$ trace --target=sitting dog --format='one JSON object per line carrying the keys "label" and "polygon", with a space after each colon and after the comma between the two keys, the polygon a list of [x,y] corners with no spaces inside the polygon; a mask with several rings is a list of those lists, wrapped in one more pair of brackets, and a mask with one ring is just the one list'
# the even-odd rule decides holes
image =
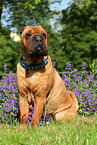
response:
{"label": "sitting dog", "polygon": [[33,127],[37,127],[41,118],[42,115],[45,107],[46,113],[47,113],[53,116],[57,120],[63,120],[67,118],[71,120],[76,116],[77,116],[78,102],[73,92],[69,91],[67,91],[65,86],[64,83],[59,75],[54,68],[53,68],[51,59],[48,55],[47,38],[47,34],[45,29],[41,26],[25,26],[20,32],[21,36],[22,54],[20,61],[21,62],[17,64],[17,74],[16,72],[17,78],[17,84],[19,96],[19,100],[20,118],[20,124],[26,124],[27,120],[28,115],[29,117],[29,105],[32,104],[34,105],[34,109],[33,116],[31,123],[32,128]]}

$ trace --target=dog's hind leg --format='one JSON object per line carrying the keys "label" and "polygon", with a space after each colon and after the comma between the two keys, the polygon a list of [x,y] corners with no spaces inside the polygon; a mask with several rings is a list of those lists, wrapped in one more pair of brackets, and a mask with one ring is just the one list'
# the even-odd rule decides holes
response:
{"label": "dog's hind leg", "polygon": [[55,114],[55,117],[56,121],[64,121],[65,117],[66,118],[70,121],[72,121],[73,118],[77,117],[77,112],[72,110],[73,109],[66,109],[68,110],[64,110]]}
{"label": "dog's hind leg", "polygon": [[73,92],[69,91],[67,92],[70,94],[72,101],[72,105],[69,107],[55,114],[56,121],[57,120],[62,120],[62,121],[66,118],[71,121],[72,121],[73,118],[77,117],[77,109],[79,108],[77,99],[76,98]]}

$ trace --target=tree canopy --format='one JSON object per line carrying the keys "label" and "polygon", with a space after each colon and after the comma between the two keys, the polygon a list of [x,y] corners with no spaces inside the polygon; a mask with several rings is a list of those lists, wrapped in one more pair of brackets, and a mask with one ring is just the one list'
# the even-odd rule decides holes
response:
{"label": "tree canopy", "polygon": [[8,70],[5,70],[8,72],[10,70],[14,72],[16,72],[16,66],[18,62],[21,55],[20,48],[20,44],[18,41],[17,43],[13,41],[11,37],[10,36],[10,31],[4,28],[3,29],[0,25],[0,76],[2,76],[3,69],[3,65],[6,64],[7,64]]}
{"label": "tree canopy", "polygon": [[1,19],[2,10],[5,6],[6,10],[8,7],[8,11],[9,17],[7,17],[7,21],[11,23],[9,25],[7,24],[9,27],[14,27],[18,29],[19,30],[23,27],[27,25],[35,25],[40,22],[45,22],[49,21],[49,20],[53,15],[58,13],[58,12],[54,10],[53,12],[50,8],[50,4],[53,3],[57,2],[61,2],[61,0],[53,0],[52,2],[48,0],[32,0],[34,1],[30,0],[29,1],[27,0],[1,0],[0,15],[0,21]]}
{"label": "tree canopy", "polygon": [[[83,60],[87,63],[87,68],[89,71],[89,63],[93,62],[94,59],[97,63],[97,0],[74,0],[70,2],[67,8],[62,10],[62,14],[61,11],[53,10],[50,9],[50,5],[52,2],[52,4],[56,2],[61,2],[61,0],[52,0],[54,1],[46,0],[23,0],[25,1],[19,0],[1,0],[0,3],[0,20],[2,21],[1,17],[3,10],[3,8],[7,9],[8,11],[9,16],[7,18],[7,22],[11,22],[6,24],[10,28],[15,27],[18,33],[20,29],[26,25],[42,25],[47,30],[49,55],[51,56],[52,60],[56,62],[56,68],[60,71],[65,71],[66,63],[70,61],[72,65],[72,68],[77,67],[75,68],[81,69]],[[9,37],[10,33],[11,32],[1,27],[0,28],[0,58],[1,56],[0,63],[0,68],[2,72],[3,63],[7,63],[8,67],[15,72],[16,70],[16,64],[19,60],[21,54],[20,51],[20,42],[18,43],[13,42],[13,40]],[[50,20],[54,18],[55,14],[58,18],[58,19],[57,23],[61,25],[62,30],[57,32],[51,27]],[[59,13],[62,15],[59,17]]]}
{"label": "tree canopy", "polygon": [[97,16],[96,18],[97,12],[97,2],[96,0],[92,0],[92,2],[90,2],[86,3],[84,0],[82,4],[80,0],[79,1],[75,1],[72,3],[71,3],[69,7],[62,11],[62,20],[61,22],[63,26],[62,31],[62,48],[63,48],[62,50],[64,54],[65,62],[70,61],[73,67],[80,67],[81,69],[81,65],[83,61],[87,62],[87,65],[95,59],[97,58],[97,20]]}

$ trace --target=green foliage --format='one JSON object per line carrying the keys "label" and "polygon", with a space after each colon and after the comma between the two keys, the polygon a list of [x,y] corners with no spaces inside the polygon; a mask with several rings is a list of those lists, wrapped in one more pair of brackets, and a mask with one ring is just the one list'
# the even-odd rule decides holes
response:
{"label": "green foliage", "polygon": [[[60,0],[55,0],[51,1],[45,0],[39,0],[29,1],[25,0],[23,1],[19,0],[15,1],[17,0],[12,1],[6,0],[3,3],[3,7],[8,8],[9,17],[7,18],[7,22],[12,22],[11,23],[11,25],[8,25],[9,23],[7,25],[7,27],[12,28],[12,27],[16,28],[17,32],[19,32],[21,28],[22,28],[26,25],[41,25],[45,28],[46,28],[48,36],[48,41],[49,55],[51,56],[52,60],[57,62],[59,55],[57,58],[56,55],[56,51],[58,54],[58,51],[60,47],[60,38],[59,34],[54,31],[51,27],[49,23],[49,19],[54,15],[52,14],[57,14],[58,12],[50,10],[50,4],[52,4],[56,2],[60,3]],[[17,51],[19,51],[18,54],[18,58],[20,57],[20,45],[17,50],[14,48],[12,48],[15,42],[13,42],[10,40],[13,43],[6,49],[11,49],[7,51],[9,52],[9,54],[5,53],[4,56],[9,58],[7,60],[3,59],[4,61],[3,63],[3,60],[1,64],[9,62],[13,63],[13,62],[13,58],[15,63],[15,58],[10,57],[14,55],[10,53],[14,53],[16,56],[17,54],[16,50]],[[6,65],[11,69],[9,70],[17,70],[15,69],[14,69],[13,64]],[[7,45],[4,39],[3,39],[2,43],[1,48],[5,46],[2,45]],[[20,44],[19,43],[15,44],[14,47],[17,47],[15,46]],[[10,36],[7,34],[5,34],[7,38],[7,35]],[[8,38],[6,41],[10,41],[9,40]],[[2,34],[0,35],[3,35],[3,31]],[[6,51],[1,50],[4,52]],[[9,51],[14,50],[11,52]],[[17,62],[16,60],[16,62],[15,65]],[[3,68],[2,65],[1,67]],[[9,43],[11,42],[7,42]],[[12,47],[10,47],[11,45]],[[20,59],[16,59],[18,60]],[[12,61],[10,61],[11,59]],[[5,15],[4,16],[5,18]],[[3,21],[3,18],[2,19]],[[1,70],[2,72],[2,69]]]}
{"label": "green foliage", "polygon": [[[87,62],[87,64],[92,63],[94,59],[96,62],[97,60],[97,29],[97,1],[95,0],[89,1],[91,0],[75,0],[72,2],[70,2],[68,8],[62,11],[62,18],[61,23],[63,27],[62,28],[61,34],[57,32],[57,33],[52,29],[49,23],[50,18],[55,14],[59,15],[59,12],[53,11],[50,10],[50,4],[54,4],[56,2],[60,2],[60,0],[55,0],[51,1],[47,0],[37,0],[31,1],[23,0],[25,1],[19,0],[7,0],[3,1],[2,2],[3,7],[8,8],[8,10],[10,17],[7,18],[8,22],[11,22],[10,28],[14,27],[19,32],[20,29],[26,25],[41,25],[47,29],[49,54],[51,56],[52,60],[56,62],[56,68],[60,71],[64,71],[65,65],[66,67],[66,62],[70,61],[72,65],[72,68],[76,68],[80,69],[83,61]],[[6,53],[5,57],[4,62],[10,62],[14,64],[16,60],[10,56],[17,55],[18,55],[16,59],[19,60],[20,54],[20,44],[18,43],[13,42],[10,39],[6,39],[6,41],[11,41],[9,45],[5,41],[5,36],[9,38],[9,34],[3,34],[8,32],[3,31],[0,35],[2,35],[1,42],[2,54]],[[7,52],[3,49],[5,45],[7,45],[8,52],[10,52],[7,56]],[[10,65],[12,70],[15,70],[13,65],[11,63]],[[2,13],[2,5],[0,8],[0,13]],[[89,70],[91,66],[87,65],[87,69]],[[19,49],[16,49],[16,46],[18,46]],[[11,62],[10,60],[14,60],[13,59],[15,60]],[[11,55],[12,51],[14,53]]]}
{"label": "green foliage", "polygon": [[[7,17],[7,21],[12,23],[6,25],[10,27],[14,27],[18,29],[18,31],[23,27],[27,25],[36,25],[36,23],[38,23],[42,21],[42,22],[49,21],[49,19],[54,15],[52,14],[58,13],[58,12],[50,10],[50,4],[53,3],[48,0],[32,0],[34,1],[30,0],[29,1],[27,0],[15,0],[13,1],[5,0],[3,5],[7,8],[8,6],[9,17]],[[58,2],[61,0],[55,0],[52,2]]]}
{"label": "green foliage", "polygon": [[8,69],[9,67],[11,71],[16,72],[16,65],[18,62],[21,54],[20,51],[20,43],[18,43],[14,42],[10,36],[10,31],[0,27],[0,76],[2,76],[3,68],[4,63],[6,63],[8,67]]}
{"label": "green foliage", "polygon": [[[91,61],[92,63],[95,58],[96,60],[97,54],[97,27],[96,22],[97,24],[96,12],[97,8],[97,4],[96,0],[91,1],[93,2],[86,3],[82,3],[82,5],[81,9],[79,6],[81,3],[80,4],[78,3],[76,4],[75,2],[71,3],[69,7],[65,10],[62,11],[63,16],[62,19],[63,28],[62,31],[62,39],[63,37],[62,44],[63,51],[65,58],[65,62],[70,61],[73,67],[80,68],[83,61],[87,62],[88,65]],[[89,66],[86,68],[89,69]],[[81,2],[80,0],[79,2]]]}

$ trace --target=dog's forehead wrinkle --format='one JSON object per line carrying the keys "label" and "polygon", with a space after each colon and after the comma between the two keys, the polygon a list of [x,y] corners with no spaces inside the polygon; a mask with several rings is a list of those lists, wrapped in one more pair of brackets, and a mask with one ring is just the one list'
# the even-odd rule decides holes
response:
{"label": "dog's forehead wrinkle", "polygon": [[36,33],[44,33],[42,32],[46,33],[46,31],[40,26],[36,26],[32,28],[34,29]]}
{"label": "dog's forehead wrinkle", "polygon": [[35,31],[32,29],[34,28],[29,28],[24,32],[28,33],[26,32],[30,32],[30,33]]}
{"label": "dog's forehead wrinkle", "polygon": [[45,30],[41,27],[39,26],[29,26],[31,27],[26,27],[26,29],[24,31],[24,35],[29,32],[31,33],[35,33],[33,34],[37,33],[36,34],[40,33],[38,34],[42,33],[40,34],[45,33],[46,34]]}

